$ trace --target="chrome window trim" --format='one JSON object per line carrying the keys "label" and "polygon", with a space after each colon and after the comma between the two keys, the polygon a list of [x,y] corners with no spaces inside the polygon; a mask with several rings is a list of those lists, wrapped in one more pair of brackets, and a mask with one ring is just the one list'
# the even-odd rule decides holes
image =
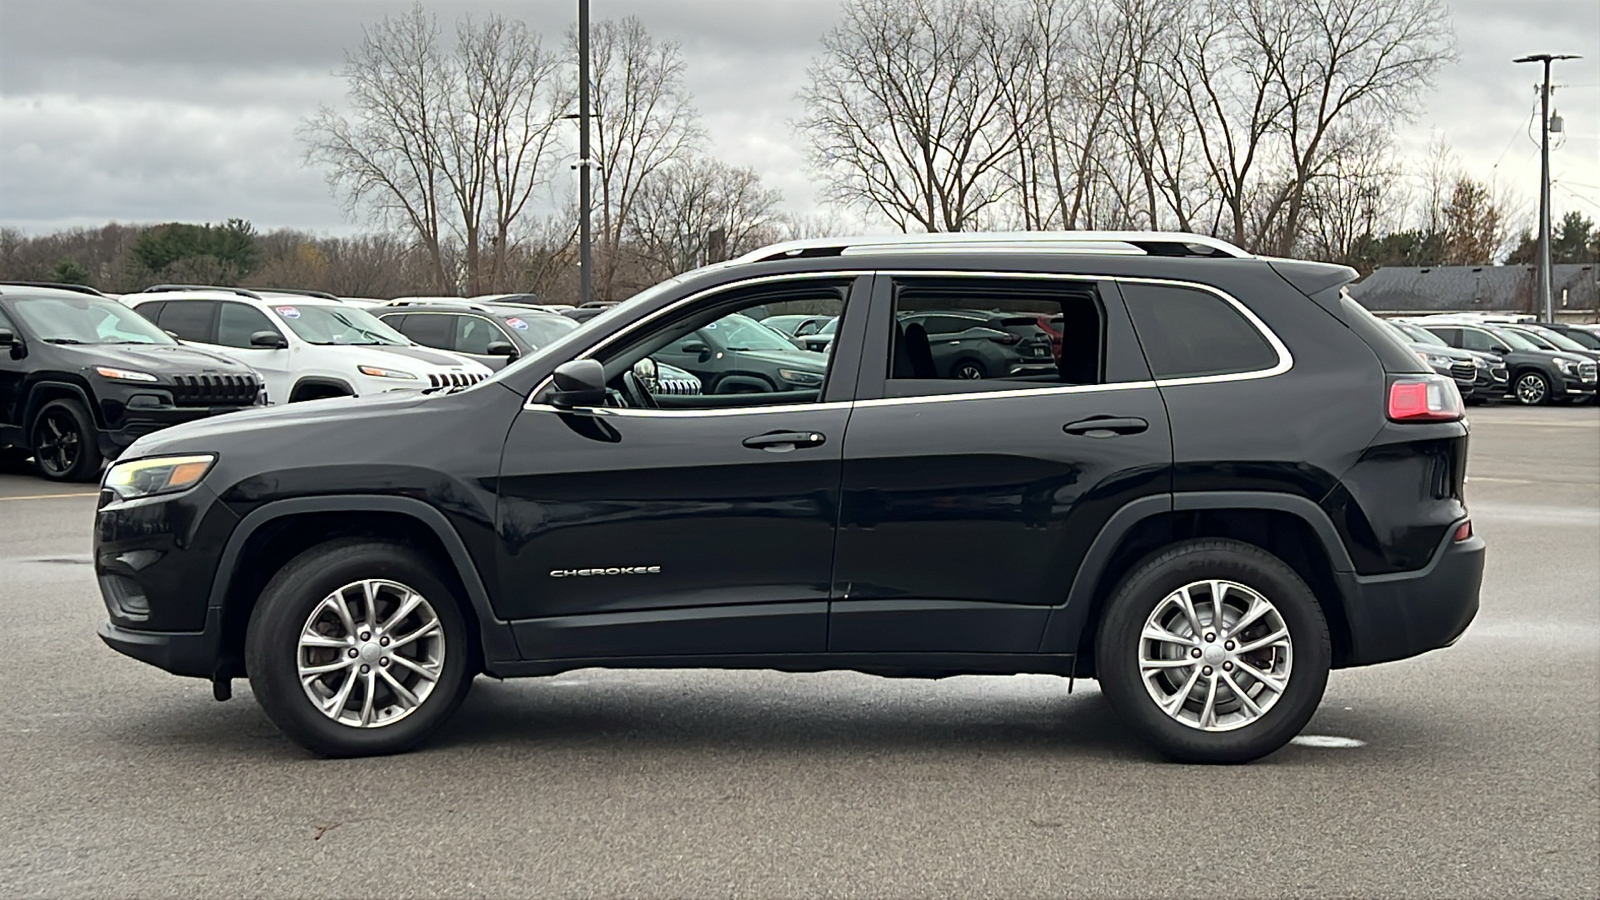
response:
{"label": "chrome window trim", "polygon": [[[671,418],[736,415],[825,408],[866,408],[948,402],[989,398],[1031,397],[1171,387],[1262,379],[1283,374],[1293,368],[1293,355],[1274,331],[1251,310],[1227,292],[1209,285],[1184,280],[1073,273],[1004,272],[971,270],[893,269],[861,270],[855,269],[762,276],[721,285],[687,296],[631,324],[627,329],[612,334],[571,359],[586,359],[643,325],[680,307],[722,291],[768,282],[825,278],[854,278],[872,274],[894,277],[970,277],[1060,281],[1094,284],[1101,282],[1150,284],[1199,290],[1214,295],[1230,305],[1267,341],[1279,358],[1276,364],[1265,369],[1236,373],[1103,384],[935,394],[912,397],[879,398],[830,403],[701,410],[630,410],[606,407],[578,408],[584,412],[609,416]],[[551,376],[547,376],[530,392],[523,409],[568,413],[550,405],[534,403],[531,399],[550,384]]]}
{"label": "chrome window trim", "polygon": [[563,409],[547,404],[527,404],[522,408],[526,411],[553,412],[567,414],[591,415],[604,418],[697,418],[789,412],[835,410],[847,410],[860,405],[861,401],[841,401],[837,402],[781,404],[757,407],[741,407],[702,409],[640,409],[609,407],[576,407],[572,409]]}
{"label": "chrome window trim", "polygon": [[[815,272],[789,273],[752,277],[707,288],[680,299],[631,323],[624,328],[607,335],[596,343],[570,358],[568,362],[589,358],[619,340],[636,332],[653,321],[682,307],[722,292],[763,284],[790,281],[852,279],[874,274],[873,270],[850,269]],[[532,398],[548,387],[553,378],[553,373],[541,380],[527,396],[523,409],[531,409],[548,405],[534,403]]]}

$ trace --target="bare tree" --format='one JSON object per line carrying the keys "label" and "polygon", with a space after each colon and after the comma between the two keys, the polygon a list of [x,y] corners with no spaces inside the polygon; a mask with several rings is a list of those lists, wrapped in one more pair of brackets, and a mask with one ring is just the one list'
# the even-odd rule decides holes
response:
{"label": "bare tree", "polygon": [[618,276],[624,265],[624,240],[630,229],[640,191],[660,169],[696,147],[704,136],[684,80],[684,64],[679,44],[653,39],[638,18],[601,21],[591,29],[591,111],[593,118],[593,146],[599,221],[594,287],[599,298],[610,299],[629,286],[618,285]]}
{"label": "bare tree", "polygon": [[961,231],[980,226],[984,214],[1007,191],[997,171],[1015,145],[996,125],[1005,115],[1007,96],[982,40],[988,5],[971,0],[850,0],[843,7],[839,24],[824,37],[822,54],[812,62],[801,97],[807,108],[799,127],[810,142],[811,165],[824,181],[824,197],[883,215],[902,230]]}
{"label": "bare tree", "polygon": [[[348,84],[348,115],[326,106],[300,126],[309,160],[327,167],[330,186],[343,198],[349,213],[364,213],[381,225],[402,227],[412,232],[431,258],[436,290],[453,292],[460,285],[473,294],[497,288],[507,276],[506,257],[511,234],[537,188],[550,179],[546,164],[554,146],[556,111],[566,104],[556,61],[523,24],[492,15],[480,23],[465,16],[456,23],[454,48],[442,48],[439,24],[417,4],[407,12],[364,30],[361,45],[347,53],[343,74]],[[461,248],[460,278],[449,260],[451,243]]]}
{"label": "bare tree", "polygon": [[679,160],[659,170],[640,190],[630,236],[651,280],[660,280],[706,264],[736,256],[774,240],[781,233],[777,209],[782,194],[762,186],[755,170],[732,167],[707,157]]}

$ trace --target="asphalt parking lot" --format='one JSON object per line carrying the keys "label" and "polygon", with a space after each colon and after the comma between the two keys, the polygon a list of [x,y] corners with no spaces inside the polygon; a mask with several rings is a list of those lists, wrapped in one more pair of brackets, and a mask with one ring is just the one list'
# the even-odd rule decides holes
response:
{"label": "asphalt parking lot", "polygon": [[315,760],[276,733],[239,681],[233,702],[214,703],[207,683],[177,679],[109,651],[93,635],[104,614],[88,562],[93,495],[16,474],[0,474],[0,651],[5,699],[0,741],[0,896],[353,896],[992,897],[1131,896],[1600,897],[1600,411],[1595,408],[1475,408],[1468,500],[1490,553],[1481,615],[1457,647],[1396,664],[1334,673],[1307,742],[1244,768],[1185,767],[1158,761],[1121,728],[1092,684],[1039,676],[899,681],[861,675],[583,670],[547,679],[479,683],[444,739],[405,757],[343,761]]}

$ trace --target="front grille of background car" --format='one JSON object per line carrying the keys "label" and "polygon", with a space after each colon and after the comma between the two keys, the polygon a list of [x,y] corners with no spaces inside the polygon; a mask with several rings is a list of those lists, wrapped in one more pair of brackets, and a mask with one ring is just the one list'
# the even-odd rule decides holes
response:
{"label": "front grille of background car", "polygon": [[1579,375],[1582,382],[1588,383],[1595,382],[1597,378],[1597,364],[1592,362],[1580,365],[1579,370]]}
{"label": "front grille of background car", "polygon": [[173,376],[174,385],[172,389],[173,401],[176,406],[248,406],[256,403],[261,387],[260,381],[253,375],[183,375]]}
{"label": "front grille of background car", "polygon": [[449,373],[444,375],[430,374],[429,379],[431,388],[452,387],[463,387],[472,385],[484,380],[485,376],[475,374]]}
{"label": "front grille of background car", "polygon": [[1451,366],[1451,374],[1453,379],[1459,382],[1472,383],[1476,377],[1476,368],[1474,364],[1470,362],[1454,362]]}
{"label": "front grille of background car", "polygon": [[698,381],[673,378],[659,378],[652,393],[667,395],[699,395],[702,389]]}

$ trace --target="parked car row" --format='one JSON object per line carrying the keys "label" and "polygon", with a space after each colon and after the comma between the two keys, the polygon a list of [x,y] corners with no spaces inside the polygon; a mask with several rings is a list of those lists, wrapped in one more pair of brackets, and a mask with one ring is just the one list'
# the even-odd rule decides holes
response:
{"label": "parked car row", "polygon": [[1467,402],[1509,398],[1527,406],[1557,403],[1592,402],[1596,396],[1597,368],[1600,364],[1600,327],[1564,324],[1494,321],[1481,317],[1462,315],[1440,315],[1389,321],[1420,357],[1439,373],[1452,376]]}

